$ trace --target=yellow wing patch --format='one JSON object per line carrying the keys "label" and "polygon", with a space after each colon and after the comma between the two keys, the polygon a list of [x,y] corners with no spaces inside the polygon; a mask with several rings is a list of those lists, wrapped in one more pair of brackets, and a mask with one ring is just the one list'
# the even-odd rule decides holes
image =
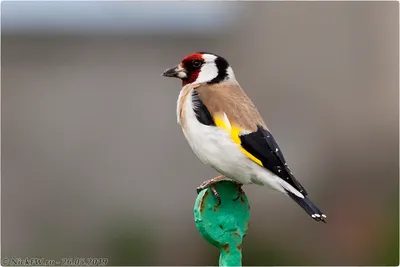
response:
{"label": "yellow wing patch", "polygon": [[228,132],[230,135],[232,139],[239,147],[243,154],[244,154],[253,161],[261,166],[263,166],[262,162],[254,156],[251,154],[241,146],[241,141],[239,135],[242,130],[238,127],[234,125],[231,125],[231,124],[225,113],[224,112],[223,116],[219,116],[219,115],[214,117],[214,121],[217,127],[221,128]]}

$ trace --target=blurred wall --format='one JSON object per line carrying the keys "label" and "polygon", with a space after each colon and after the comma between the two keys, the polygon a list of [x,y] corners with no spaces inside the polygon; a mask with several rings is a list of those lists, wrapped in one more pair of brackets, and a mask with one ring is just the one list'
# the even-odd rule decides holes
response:
{"label": "blurred wall", "polygon": [[42,256],[49,259],[67,257],[108,257],[112,265],[217,265],[218,253],[200,237],[195,227],[192,211],[197,185],[217,174],[198,160],[189,147],[176,123],[175,110],[181,82],[160,77],[163,70],[179,62],[186,54],[197,51],[211,51],[228,59],[241,85],[254,101],[279,143],[292,170],[309,192],[311,198],[328,216],[328,225],[315,224],[292,200],[266,188],[250,186],[244,188],[250,200],[252,215],[250,229],[244,244],[244,265],[398,265],[398,98],[398,2],[237,2],[240,11],[231,24],[208,34],[120,34],[72,35],[23,33],[2,35],[2,257]]}

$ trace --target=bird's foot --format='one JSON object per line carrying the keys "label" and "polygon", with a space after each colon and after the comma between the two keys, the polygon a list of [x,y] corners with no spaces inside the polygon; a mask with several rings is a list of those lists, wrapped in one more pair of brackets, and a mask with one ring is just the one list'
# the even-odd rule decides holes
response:
{"label": "bird's foot", "polygon": [[236,183],[238,191],[238,195],[237,198],[233,199],[233,201],[237,201],[239,199],[243,200],[243,197],[245,193],[244,192],[242,188],[242,184]]}
{"label": "bird's foot", "polygon": [[223,174],[212,179],[205,181],[198,187],[197,188],[197,192],[198,194],[204,189],[208,187],[210,187],[211,191],[212,191],[214,196],[217,200],[217,205],[215,206],[219,206],[221,203],[221,199],[219,194],[214,185],[216,183],[224,179],[225,177]]}

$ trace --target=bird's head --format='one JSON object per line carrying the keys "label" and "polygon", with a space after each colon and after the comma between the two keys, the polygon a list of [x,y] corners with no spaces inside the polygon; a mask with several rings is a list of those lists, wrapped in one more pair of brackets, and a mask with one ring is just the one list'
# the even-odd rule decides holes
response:
{"label": "bird's head", "polygon": [[217,55],[211,53],[201,52],[196,52],[198,53],[193,53],[183,58],[183,59],[178,65],[168,69],[161,74],[166,77],[172,77],[181,79],[183,85],[192,84],[205,84],[203,83],[212,84],[219,83],[226,80],[231,79],[235,79],[234,74],[232,69],[224,58]]}

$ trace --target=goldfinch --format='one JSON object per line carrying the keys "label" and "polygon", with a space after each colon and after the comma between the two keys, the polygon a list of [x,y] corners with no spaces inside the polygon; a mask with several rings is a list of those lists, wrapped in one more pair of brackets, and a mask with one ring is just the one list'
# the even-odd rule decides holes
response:
{"label": "goldfinch", "polygon": [[212,53],[202,52],[197,52],[184,57],[180,64],[164,71],[162,75],[168,77],[174,77],[182,80],[182,87],[177,102],[177,119],[190,146],[201,161],[214,169],[222,175],[204,182],[198,189],[209,187],[213,189],[214,194],[218,197],[218,193],[212,185],[220,180],[227,179],[235,182],[240,186],[246,184],[266,185],[289,196],[315,220],[325,222],[326,217],[307,197],[307,193],[303,186],[297,181],[288,166],[280,148],[253,103],[240,86],[229,63],[222,57]]}

